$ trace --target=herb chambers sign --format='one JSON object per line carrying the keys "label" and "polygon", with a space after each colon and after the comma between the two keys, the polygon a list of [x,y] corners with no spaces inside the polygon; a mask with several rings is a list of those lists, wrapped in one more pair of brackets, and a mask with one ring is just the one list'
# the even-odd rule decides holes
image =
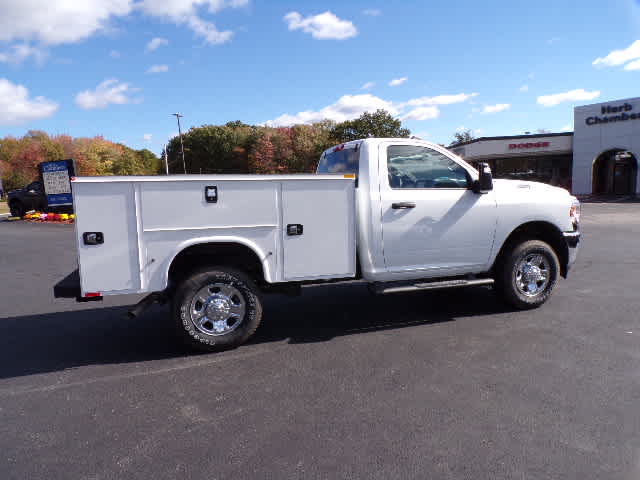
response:
{"label": "herb chambers sign", "polygon": [[594,125],[611,123],[616,122],[621,122],[631,120],[640,120],[640,114],[633,111],[634,107],[630,104],[625,102],[626,103],[616,106],[601,106],[600,115],[589,116],[585,120],[586,125],[590,126]]}

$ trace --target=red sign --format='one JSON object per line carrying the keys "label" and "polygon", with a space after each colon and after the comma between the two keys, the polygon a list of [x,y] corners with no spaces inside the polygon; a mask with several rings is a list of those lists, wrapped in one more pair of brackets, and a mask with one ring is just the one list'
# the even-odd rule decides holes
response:
{"label": "red sign", "polygon": [[509,150],[518,149],[524,149],[541,148],[548,147],[550,146],[550,142],[532,142],[528,143],[522,143],[514,144],[516,143],[509,144]]}

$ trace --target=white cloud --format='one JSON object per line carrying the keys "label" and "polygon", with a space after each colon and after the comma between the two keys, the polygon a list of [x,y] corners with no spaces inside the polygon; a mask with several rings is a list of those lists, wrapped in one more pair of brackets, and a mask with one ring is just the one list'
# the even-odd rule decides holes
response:
{"label": "white cloud", "polygon": [[368,90],[374,87],[375,85],[375,83],[373,82],[366,82],[366,83],[362,85],[361,89],[364,90]]}
{"label": "white cloud", "polygon": [[546,107],[552,107],[564,102],[571,102],[592,100],[600,96],[601,91],[586,91],[583,89],[577,89],[570,91],[556,94],[541,96],[537,97],[537,103]]}
{"label": "white cloud", "polygon": [[[147,15],[164,19],[179,25],[185,25],[208,44],[219,44],[227,42],[232,38],[233,32],[229,30],[221,31],[211,22],[203,20],[199,15],[201,11],[213,14],[225,8],[237,8],[247,6],[250,0],[60,0],[55,1],[43,0],[22,0],[16,1],[0,0],[0,42],[12,43],[21,42],[33,49],[80,42],[96,34],[110,30],[114,19],[127,17],[135,9]],[[29,56],[36,58],[35,50],[28,56],[19,44],[11,47],[23,50],[1,53],[3,61],[17,62]]]}
{"label": "white cloud", "polygon": [[522,85],[519,89],[520,92],[528,92],[529,90],[529,86],[525,84],[526,85]]}
{"label": "white cloud", "polygon": [[110,57],[115,58],[120,58],[121,56],[120,52],[116,50],[111,50],[109,54]]}
{"label": "white cloud", "polygon": [[139,90],[131,87],[129,84],[120,82],[116,79],[107,79],[99,84],[94,90],[86,90],[78,93],[75,98],[75,102],[80,108],[89,109],[104,108],[111,104],[127,104],[136,101],[128,95]]}
{"label": "white cloud", "polygon": [[445,105],[465,102],[471,98],[478,96],[478,93],[474,93],[469,94],[463,93],[451,95],[442,95],[430,97],[421,97],[409,100],[403,105],[413,106],[436,105]]}
{"label": "white cloud", "polygon": [[299,123],[310,123],[326,119],[330,119],[339,122],[355,118],[366,112],[370,112],[380,109],[384,109],[394,116],[399,116],[403,120],[416,120],[420,121],[438,118],[440,114],[439,105],[445,105],[463,102],[478,95],[477,93],[433,96],[411,99],[405,102],[391,102],[368,93],[357,95],[344,95],[336,103],[315,111],[308,110],[293,114],[285,114],[264,123],[269,126],[291,125]]}
{"label": "white cloud", "polygon": [[226,43],[231,40],[233,33],[231,30],[219,31],[213,23],[205,21],[196,16],[191,16],[187,22],[188,26],[199,36],[203,38],[206,43],[216,45]]}
{"label": "white cloud", "polygon": [[609,54],[604,57],[600,57],[593,61],[593,66],[618,66],[632,60],[640,58],[640,40],[637,40],[628,47],[624,49],[611,51]]}
{"label": "white cloud", "polygon": [[569,132],[574,130],[573,125],[569,124],[563,126],[560,131],[563,132]]}
{"label": "white cloud", "polygon": [[635,60],[626,64],[624,68],[624,70],[629,71],[633,71],[640,70],[640,59],[636,59],[638,60]]}
{"label": "white cloud", "polygon": [[168,72],[169,68],[168,65],[161,64],[163,65],[153,65],[148,69],[146,73],[161,73]]}
{"label": "white cloud", "polygon": [[150,133],[147,133],[143,134],[143,140],[146,142],[150,142],[152,139],[153,135]]}
{"label": "white cloud", "polygon": [[348,39],[357,35],[358,31],[354,24],[350,21],[341,19],[329,11],[313,16],[304,17],[295,10],[284,15],[284,19],[287,24],[290,31],[297,30],[301,30],[312,35],[313,38],[321,40],[331,39],[338,40]]}
{"label": "white cloud", "polygon": [[7,63],[19,64],[32,57],[37,64],[42,64],[47,56],[47,53],[42,49],[25,43],[11,45],[8,51],[0,52],[0,62]]}
{"label": "white cloud", "polygon": [[498,113],[506,110],[510,108],[512,106],[511,105],[507,103],[503,103],[501,104],[489,105],[485,105],[482,111],[483,114],[489,114]]}
{"label": "white cloud", "polygon": [[58,110],[58,104],[52,101],[40,96],[33,98],[29,98],[29,93],[26,87],[12,83],[8,80],[4,78],[0,78],[0,124],[5,125],[17,125],[51,116]]}
{"label": "white cloud", "polygon": [[161,47],[161,46],[165,46],[169,43],[167,39],[160,37],[153,37],[147,44],[145,48],[146,51],[149,52],[153,51]]}
{"label": "white cloud", "polygon": [[215,45],[225,43],[231,40],[233,32],[229,30],[222,31],[218,30],[214,23],[202,19],[199,15],[199,10],[204,6],[209,13],[215,13],[225,8],[239,8],[248,5],[249,0],[165,0],[161,1],[155,0],[144,0],[136,6],[147,14],[158,17],[170,20],[177,24],[185,25],[191,29],[196,35],[203,38],[206,43]]}
{"label": "white cloud", "polygon": [[15,41],[30,41],[39,43],[43,45],[56,45],[70,43],[74,43],[87,38],[97,32],[103,31],[109,27],[109,22],[112,18],[128,15],[132,8],[132,0],[91,0],[69,1],[29,0],[2,1],[2,15],[0,15],[0,41],[10,42]]}
{"label": "white cloud", "polygon": [[316,111],[303,111],[293,115],[285,114],[264,123],[269,126],[283,126],[304,123],[310,123],[326,119],[330,119],[339,122],[356,118],[365,112],[372,112],[378,109],[383,109],[394,115],[399,114],[398,110],[393,103],[370,94],[363,94],[359,95],[344,95],[335,103]]}
{"label": "white cloud", "polygon": [[413,109],[401,117],[402,120],[418,120],[420,121],[438,118],[440,114],[440,109],[436,106],[422,106]]}
{"label": "white cloud", "polygon": [[174,19],[185,18],[195,14],[199,7],[206,7],[209,13],[215,13],[226,8],[239,8],[247,6],[250,0],[143,0],[139,5],[142,10],[152,15],[167,17]]}
{"label": "white cloud", "polygon": [[364,15],[371,16],[380,16],[382,12],[378,9],[365,9],[363,12]]}
{"label": "white cloud", "polygon": [[389,83],[388,85],[393,87],[401,85],[407,81],[408,79],[408,77],[402,77],[400,78],[392,79]]}

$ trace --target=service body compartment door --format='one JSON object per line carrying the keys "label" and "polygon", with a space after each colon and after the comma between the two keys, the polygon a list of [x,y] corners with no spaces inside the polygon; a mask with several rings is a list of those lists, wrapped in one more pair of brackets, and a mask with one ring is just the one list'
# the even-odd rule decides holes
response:
{"label": "service body compartment door", "polygon": [[356,269],[355,232],[355,183],[353,179],[336,178],[336,180],[304,180],[282,182],[282,194],[283,276],[286,281],[354,277]]}
{"label": "service body compartment door", "polygon": [[[76,222],[81,288],[83,294],[88,292],[111,293],[128,293],[140,290],[140,274],[134,184],[130,182],[78,182],[73,184],[74,208],[77,215]],[[103,238],[96,244],[87,244],[83,235],[92,233],[101,234]]]}

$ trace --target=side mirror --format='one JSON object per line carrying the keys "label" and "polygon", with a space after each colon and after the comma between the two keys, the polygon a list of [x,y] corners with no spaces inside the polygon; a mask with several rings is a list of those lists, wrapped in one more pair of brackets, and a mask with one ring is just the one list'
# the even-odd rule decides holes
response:
{"label": "side mirror", "polygon": [[487,163],[478,163],[479,179],[474,181],[472,185],[472,190],[476,193],[483,194],[487,193],[493,189],[493,185],[491,169]]}

